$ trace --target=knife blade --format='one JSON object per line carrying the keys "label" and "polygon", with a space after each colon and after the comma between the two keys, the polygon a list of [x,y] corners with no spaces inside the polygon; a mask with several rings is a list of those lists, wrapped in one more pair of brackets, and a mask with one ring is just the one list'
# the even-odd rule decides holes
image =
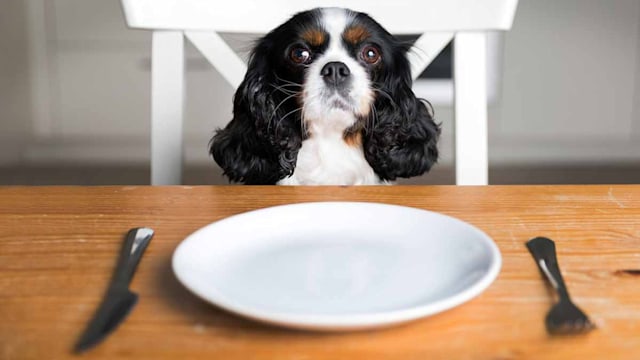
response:
{"label": "knife blade", "polygon": [[137,302],[138,295],[129,290],[129,286],[142,255],[154,234],[152,229],[143,227],[130,229],[125,238],[112,279],[102,302],[74,348],[76,352],[84,352],[104,340],[125,319]]}

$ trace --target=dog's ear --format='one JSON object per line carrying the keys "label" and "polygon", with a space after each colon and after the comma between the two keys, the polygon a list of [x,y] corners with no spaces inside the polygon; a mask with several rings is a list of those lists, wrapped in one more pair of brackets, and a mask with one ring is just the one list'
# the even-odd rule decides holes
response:
{"label": "dog's ear", "polygon": [[399,177],[407,178],[420,175],[428,171],[438,159],[437,143],[440,132],[439,124],[435,124],[430,106],[426,101],[417,98],[411,89],[412,81],[410,67],[406,57],[405,51],[398,51],[391,67],[385,72],[385,76],[381,81],[381,88],[377,90],[376,99],[374,103],[375,111],[370,115],[369,124],[365,130],[364,143],[365,157],[376,173],[384,180],[394,180]]}
{"label": "dog's ear", "polygon": [[283,109],[279,109],[271,87],[274,81],[268,61],[273,43],[267,36],[258,42],[250,58],[247,73],[234,96],[233,119],[224,129],[219,129],[210,142],[210,153],[229,179],[233,182],[241,182],[247,184],[274,184],[279,180],[292,174],[301,141],[300,127],[295,125],[293,121],[280,121]]}

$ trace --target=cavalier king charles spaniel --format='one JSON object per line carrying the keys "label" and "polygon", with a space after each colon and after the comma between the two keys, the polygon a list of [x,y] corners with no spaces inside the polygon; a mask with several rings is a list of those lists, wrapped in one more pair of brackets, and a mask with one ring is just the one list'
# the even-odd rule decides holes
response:
{"label": "cavalier king charles spaniel", "polygon": [[366,14],[338,8],[325,8],[301,12],[260,39],[251,54],[246,75],[235,95],[233,103],[233,119],[225,128],[217,131],[210,144],[210,152],[230,181],[248,184],[311,185],[360,185],[387,184],[397,179],[420,175],[428,171],[438,158],[437,142],[440,131],[425,100],[417,99],[413,92],[410,66],[406,56],[410,46],[398,40]]}

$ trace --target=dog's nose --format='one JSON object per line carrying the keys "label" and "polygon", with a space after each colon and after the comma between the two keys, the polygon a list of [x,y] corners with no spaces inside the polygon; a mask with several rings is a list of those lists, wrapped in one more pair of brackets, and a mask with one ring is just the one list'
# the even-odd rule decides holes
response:
{"label": "dog's nose", "polygon": [[325,83],[328,85],[336,86],[336,87],[344,83],[350,76],[350,71],[347,65],[342,62],[329,62],[322,68],[321,73]]}

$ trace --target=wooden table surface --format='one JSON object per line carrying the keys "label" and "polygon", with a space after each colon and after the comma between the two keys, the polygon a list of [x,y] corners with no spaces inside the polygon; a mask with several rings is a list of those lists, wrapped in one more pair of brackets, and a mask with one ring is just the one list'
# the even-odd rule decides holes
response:
{"label": "wooden table surface", "polygon": [[[497,186],[475,187],[433,186],[330,187],[250,187],[246,186],[156,187],[0,187],[0,359],[52,359],[77,357],[70,351],[99,303],[109,281],[124,234],[130,227],[149,226],[157,232],[142,260],[131,287],[141,298],[129,317],[107,340],[81,357],[89,359],[525,359],[640,359],[640,276],[636,270],[640,269],[640,185],[615,186]],[[434,316],[387,329],[347,333],[320,333],[286,330],[263,325],[231,315],[194,297],[174,278],[170,264],[172,252],[187,235],[206,224],[244,211],[281,204],[326,200],[371,201],[405,205],[444,213],[474,224],[495,240],[503,256],[503,267],[496,281],[480,296],[456,308]],[[523,243],[539,234],[556,240],[560,265],[574,301],[590,315],[599,328],[585,335],[552,337],[546,334],[543,319],[554,299]]]}

